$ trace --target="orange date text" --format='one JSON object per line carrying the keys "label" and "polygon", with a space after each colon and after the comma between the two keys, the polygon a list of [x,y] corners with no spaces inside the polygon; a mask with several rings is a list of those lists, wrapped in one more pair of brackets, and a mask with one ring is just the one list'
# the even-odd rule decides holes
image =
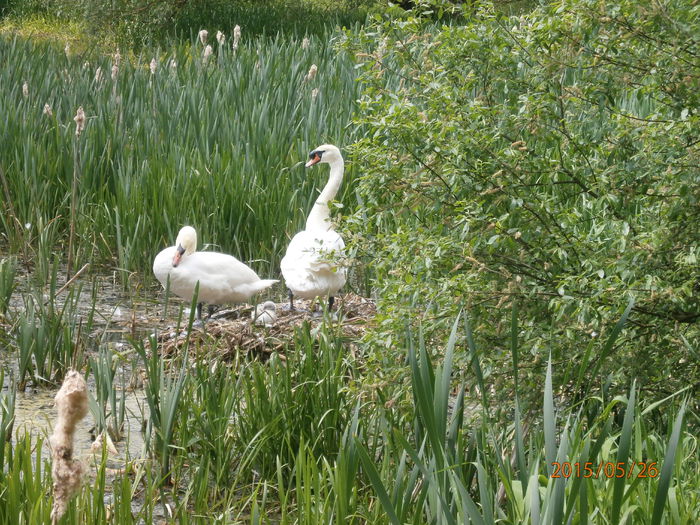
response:
{"label": "orange date text", "polygon": [[608,478],[655,478],[659,475],[659,471],[657,467],[657,462],[634,462],[630,463],[620,462],[587,462],[583,463],[577,462],[552,462],[553,469],[550,476],[552,478],[568,478],[572,477],[581,478],[590,478],[597,479],[601,477]]}

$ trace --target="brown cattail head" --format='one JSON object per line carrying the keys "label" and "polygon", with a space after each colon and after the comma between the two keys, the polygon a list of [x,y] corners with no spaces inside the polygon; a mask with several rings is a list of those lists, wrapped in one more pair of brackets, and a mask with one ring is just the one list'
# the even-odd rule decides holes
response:
{"label": "brown cattail head", "polygon": [[76,124],[76,137],[80,136],[85,127],[86,117],[82,106],[80,106],[77,111],[74,120]]}
{"label": "brown cattail head", "polygon": [[308,82],[314,79],[318,71],[318,66],[317,68],[316,64],[312,64],[307,74],[304,78],[304,81]]}
{"label": "brown cattail head", "polygon": [[49,440],[52,450],[52,467],[54,503],[51,514],[52,523],[56,524],[66,511],[69,501],[79,489],[82,481],[83,467],[81,462],[73,458],[73,445],[76,426],[81,419],[87,414],[88,408],[87,386],[85,380],[81,374],[71,369],[67,374],[61,388],[55,396],[55,402],[58,414],[53,434]]}
{"label": "brown cattail head", "polygon": [[203,55],[203,61],[205,64],[207,63],[209,58],[212,54],[213,52],[212,47],[209,45],[208,44],[205,48]]}
{"label": "brown cattail head", "polygon": [[239,25],[234,26],[233,35],[233,48],[234,50],[238,48],[239,43],[241,36],[241,29]]}

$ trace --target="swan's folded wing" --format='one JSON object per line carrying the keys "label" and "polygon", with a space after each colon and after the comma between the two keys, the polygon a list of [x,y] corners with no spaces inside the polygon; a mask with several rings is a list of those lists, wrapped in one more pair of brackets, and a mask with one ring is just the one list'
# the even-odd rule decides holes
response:
{"label": "swan's folded wing", "polygon": [[207,276],[213,280],[221,279],[245,282],[253,281],[257,281],[259,278],[255,272],[249,267],[231,255],[215,252],[208,252],[204,251],[194,253],[187,257],[184,262],[191,268],[196,269],[196,272],[202,276]]}
{"label": "swan's folded wing", "polygon": [[293,238],[288,248],[287,253],[282,262],[283,274],[285,267],[291,270],[296,269],[305,269],[313,272],[318,271],[337,271],[340,266],[339,261],[344,255],[344,243],[341,237],[334,231],[318,232],[302,231]]}
{"label": "swan's folded wing", "polygon": [[318,232],[302,231],[293,238],[281,263],[281,269],[287,285],[296,295],[305,298],[310,298],[321,295],[333,294],[344,285],[346,278],[346,268],[341,264],[344,256],[344,243],[341,237],[335,232]]}

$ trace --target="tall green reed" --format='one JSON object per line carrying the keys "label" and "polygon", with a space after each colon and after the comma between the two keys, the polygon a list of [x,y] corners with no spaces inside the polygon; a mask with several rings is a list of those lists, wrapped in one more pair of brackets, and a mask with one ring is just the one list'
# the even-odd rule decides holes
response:
{"label": "tall green reed", "polygon": [[135,342],[134,347],[142,358],[146,368],[147,382],[145,386],[146,399],[149,409],[149,417],[146,428],[147,446],[155,456],[160,459],[162,478],[166,484],[170,484],[172,479],[171,462],[174,447],[179,446],[172,441],[178,414],[179,403],[187,380],[187,370],[188,366],[187,354],[183,358],[180,370],[172,376],[165,369],[164,365],[157,352],[157,344],[155,338],[150,337],[150,357],[147,353],[145,346],[142,342]]}
{"label": "tall green reed", "polygon": [[11,447],[9,443],[12,437],[12,431],[14,426],[16,394],[14,377],[11,377],[6,391],[5,388],[5,372],[3,368],[0,368],[0,396],[0,466],[5,465],[5,456],[6,448]]}
{"label": "tall green reed", "polygon": [[19,373],[18,386],[23,391],[29,379],[35,384],[59,383],[69,368],[81,369],[84,363],[84,352],[94,325],[95,306],[96,302],[94,295],[88,305],[83,304],[82,287],[79,283],[59,296],[58,279],[58,264],[54,264],[45,294],[41,287],[23,295],[24,307],[17,315],[14,325],[13,338],[17,351]]}
{"label": "tall green reed", "polygon": [[109,346],[102,346],[96,356],[90,357],[88,362],[95,381],[95,395],[89,394],[89,407],[95,421],[96,429],[98,433],[108,432],[113,441],[121,441],[126,412],[126,393],[124,373],[122,368],[120,375],[120,383],[116,382],[118,363]]}
{"label": "tall green reed", "polygon": [[[185,335],[184,354],[180,359],[180,367],[178,372],[166,370],[164,362],[159,355],[156,335],[152,335],[148,338],[150,354],[142,340],[134,340],[132,343],[136,352],[141,359],[146,371],[146,381],[144,389],[149,410],[149,417],[146,423],[146,446],[149,451],[160,460],[161,474],[161,480],[167,485],[171,484],[172,480],[171,458],[174,450],[182,447],[183,443],[175,443],[173,439],[178,419],[182,410],[181,400],[189,382],[187,371],[189,367],[189,339],[194,321],[199,285],[196,284]],[[177,329],[179,333],[180,327],[178,322]]]}
{"label": "tall green reed", "polygon": [[[196,225],[203,243],[238,256],[264,274],[274,274],[290,235],[299,229],[324,178],[307,176],[301,164],[310,149],[322,142],[350,143],[357,131],[347,127],[359,93],[351,58],[335,50],[330,32],[322,38],[312,37],[306,48],[298,38],[243,36],[238,50],[214,45],[215,54],[205,65],[202,45],[195,41],[163,49],[149,49],[120,61],[100,55],[68,56],[60,48],[2,37],[2,59],[12,67],[0,70],[0,111],[7,116],[0,124],[0,133],[7,138],[0,149],[0,165],[4,166],[17,224],[47,225],[56,223],[52,246],[68,238],[71,213],[75,213],[75,261],[118,259],[120,270],[150,274],[150,262],[159,249],[171,244],[181,224]],[[83,105],[88,123],[79,141],[74,138],[73,114]],[[8,228],[10,244],[18,249],[26,239]],[[69,193],[80,158],[80,191]],[[318,64],[318,74],[312,79],[304,80],[311,64]],[[148,65],[154,57],[158,66],[152,75]],[[352,169],[350,164],[346,189],[351,188]],[[30,88],[26,97],[21,90],[25,80]],[[50,114],[43,114],[45,103],[51,107]],[[114,80],[109,72],[116,66]],[[341,198],[348,200],[351,190]]]}
{"label": "tall green reed", "polygon": [[[528,418],[530,425],[524,425],[517,402],[512,425],[491,418],[484,396],[480,407],[468,408],[465,404],[465,387],[455,388],[452,364],[458,340],[459,318],[454,324],[441,365],[432,365],[424,340],[409,335],[409,358],[415,417],[412,431],[386,420],[380,434],[370,441],[356,439],[361,465],[383,509],[382,523],[494,523],[497,517],[519,523],[570,523],[587,519],[593,510],[612,522],[659,523],[671,513],[689,512],[687,482],[683,483],[683,473],[698,469],[697,461],[684,468],[677,458],[687,456],[693,446],[683,448],[682,424],[686,411],[685,403],[678,404],[669,399],[662,401],[677,406],[676,417],[670,419],[667,437],[646,428],[642,416],[657,408],[659,403],[640,411],[634,384],[627,398],[602,399],[598,396],[585,398],[573,409],[559,407],[552,386],[552,366],[548,364],[542,406],[538,416]],[[466,326],[464,344],[468,347],[473,344]],[[471,429],[464,426],[464,414],[470,414]],[[482,389],[484,382],[475,371],[475,383]],[[686,504],[682,512],[677,505],[679,498]],[[673,484],[678,492],[668,492]],[[478,350],[472,357],[478,362]]]}
{"label": "tall green reed", "polygon": [[41,451],[44,445],[43,437],[39,436],[35,440],[27,433],[17,439],[13,447],[8,442],[3,443],[6,454],[0,472],[0,523],[5,524],[30,523],[49,523],[52,501],[45,495],[50,491],[51,483],[51,474],[42,458]]}
{"label": "tall green reed", "polygon": [[323,325],[314,330],[306,323],[296,331],[293,345],[286,354],[286,360],[274,354],[267,363],[252,362],[240,372],[240,387],[242,394],[237,400],[236,409],[237,419],[233,428],[238,441],[246,445],[243,455],[250,472],[267,479],[276,477],[279,463],[290,473],[302,442],[306,444],[315,457],[332,457],[337,454],[350,413],[346,383],[352,368],[346,357],[343,341],[334,328]]}
{"label": "tall green reed", "polygon": [[[13,444],[3,441],[5,454],[0,465],[0,525],[13,525],[21,523],[51,523],[50,515],[52,506],[51,491],[52,487],[51,464],[45,457],[48,448],[42,436],[34,437],[29,432],[18,436]],[[107,480],[107,456],[104,454],[87,467],[88,471],[94,467],[94,476],[89,483],[84,483],[81,489],[69,506],[65,517],[60,523],[74,523],[97,524],[110,522],[121,523],[136,523],[140,517],[147,517],[152,511],[154,504],[153,498],[147,497],[132,507],[136,493],[134,485],[140,477],[132,483],[128,473],[118,476],[112,481]],[[149,496],[153,494],[153,485],[138,488]]]}
{"label": "tall green reed", "polygon": [[16,283],[15,281],[16,271],[16,260],[13,258],[3,258],[0,262],[0,316],[3,316],[7,313],[11,297],[14,291]]}
{"label": "tall green reed", "polygon": [[230,486],[237,474],[232,466],[236,464],[240,453],[234,435],[233,427],[236,423],[236,407],[240,393],[240,383],[231,379],[235,372],[235,367],[230,367],[223,363],[216,361],[212,363],[205,359],[200,359],[194,367],[193,379],[195,384],[189,404],[190,417],[186,426],[189,436],[197,436],[187,440],[191,445],[190,454],[195,458],[206,459],[206,464],[200,466],[204,471],[208,471],[211,477],[207,482],[211,491],[220,491]]}

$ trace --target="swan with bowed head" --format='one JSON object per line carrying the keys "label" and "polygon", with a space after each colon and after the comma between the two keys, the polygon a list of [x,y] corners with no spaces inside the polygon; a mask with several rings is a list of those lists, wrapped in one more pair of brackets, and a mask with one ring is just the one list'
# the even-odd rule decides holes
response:
{"label": "swan with bowed head", "polygon": [[199,282],[197,316],[201,321],[201,311],[202,303],[213,305],[246,302],[251,296],[268,288],[278,281],[273,279],[262,279],[249,267],[231,255],[215,252],[197,252],[197,235],[195,229],[190,226],[185,226],[179,232],[174,246],[162,250],[156,257],[153,264],[153,272],[164,288],[170,279],[170,290],[179,297],[191,301],[197,284]]}

